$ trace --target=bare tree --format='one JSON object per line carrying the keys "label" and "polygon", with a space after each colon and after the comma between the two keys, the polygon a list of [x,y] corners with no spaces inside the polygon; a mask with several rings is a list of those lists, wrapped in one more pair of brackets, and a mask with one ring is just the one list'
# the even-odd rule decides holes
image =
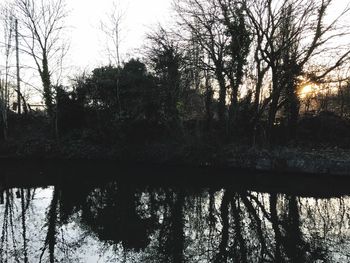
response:
{"label": "bare tree", "polygon": [[64,22],[67,15],[66,7],[64,0],[50,0],[46,1],[24,0],[15,0],[16,8],[19,24],[19,29],[22,45],[21,50],[32,57],[36,66],[38,72],[43,86],[43,95],[48,114],[52,119],[54,115],[54,108],[53,99],[54,95],[52,75],[58,68],[62,66],[61,62],[68,48],[62,38],[64,28],[65,28]]}
{"label": "bare tree", "polygon": [[181,19],[180,24],[186,31],[186,28],[197,41],[208,55],[209,56],[204,56],[203,65],[210,69],[214,74],[218,83],[219,89],[219,95],[218,112],[219,120],[223,123],[225,123],[227,110],[226,109],[227,84],[225,79],[224,62],[225,48],[230,39],[225,33],[226,29],[219,19],[221,12],[221,8],[217,5],[211,4],[214,2],[210,0],[176,0],[174,3],[175,8]]}
{"label": "bare tree", "polygon": [[2,43],[2,48],[4,55],[5,60],[4,71],[4,79],[1,80],[2,76],[0,72],[0,103],[1,115],[3,134],[4,139],[8,138],[7,137],[7,113],[9,105],[9,87],[10,65],[11,55],[13,50],[13,46],[12,46],[14,35],[13,29],[14,25],[13,13],[9,5],[5,4],[6,5],[1,6],[1,18],[2,28],[4,33]]}
{"label": "bare tree", "polygon": [[121,62],[120,48],[122,40],[122,35],[121,37],[122,29],[122,25],[125,18],[125,12],[122,8],[120,3],[118,0],[114,0],[112,4],[111,10],[100,23],[101,29],[105,35],[107,41],[105,42],[107,54],[109,58],[110,63],[118,67],[120,66]]}
{"label": "bare tree", "polygon": [[[332,4],[332,0],[313,1],[297,0],[293,1],[285,0],[281,1],[267,0],[261,0],[257,1],[249,0],[244,1],[246,7],[246,11],[250,19],[256,40],[257,46],[257,51],[256,56],[258,60],[262,60],[267,64],[269,72],[271,76],[271,92],[269,98],[268,129],[269,138],[271,135],[271,131],[274,125],[277,112],[283,107],[285,108],[288,121],[290,127],[295,126],[299,110],[299,100],[296,93],[299,82],[300,76],[306,76],[314,81],[323,78],[333,70],[341,65],[349,59],[350,49],[343,49],[339,46],[331,46],[334,41],[346,35],[349,31],[340,30],[336,27],[339,21],[350,10],[347,8],[342,10],[338,17],[331,21],[326,23],[327,12]],[[321,54],[325,55],[333,54],[328,58],[332,62],[321,72],[310,74],[307,71],[307,67],[312,63],[317,63],[317,57]]]}
{"label": "bare tree", "polygon": [[[232,0],[175,0],[175,7],[182,20],[180,24],[190,32],[191,36],[194,36],[201,47],[209,56],[202,56],[202,64],[208,69],[212,71],[216,78],[219,88],[219,97],[218,112],[219,118],[222,123],[226,123],[228,115],[231,124],[226,127],[231,129],[234,124],[237,111],[239,95],[239,88],[242,83],[244,75],[244,68],[250,49],[251,38],[247,22],[247,18],[244,7],[240,1]],[[226,105],[229,97],[229,112]]]}
{"label": "bare tree", "polygon": [[[100,24],[102,32],[105,34],[106,38],[105,46],[109,60],[109,63],[114,65],[119,68],[121,65],[121,60],[120,49],[122,37],[121,36],[122,28],[122,24],[125,17],[125,12],[122,8],[120,3],[118,0],[114,0],[112,4],[112,8],[110,12],[105,16],[105,19],[101,20]],[[122,109],[120,101],[119,73],[117,79],[116,92],[115,90],[116,95],[116,99],[118,108],[118,114],[121,115]]]}

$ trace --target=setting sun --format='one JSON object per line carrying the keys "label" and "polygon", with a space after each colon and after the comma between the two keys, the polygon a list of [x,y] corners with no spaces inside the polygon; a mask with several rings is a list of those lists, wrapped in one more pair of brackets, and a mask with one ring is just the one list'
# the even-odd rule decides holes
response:
{"label": "setting sun", "polygon": [[317,85],[312,83],[313,84],[307,84],[302,86],[299,92],[300,99],[301,97],[302,99],[308,96],[309,96],[315,92],[318,86]]}

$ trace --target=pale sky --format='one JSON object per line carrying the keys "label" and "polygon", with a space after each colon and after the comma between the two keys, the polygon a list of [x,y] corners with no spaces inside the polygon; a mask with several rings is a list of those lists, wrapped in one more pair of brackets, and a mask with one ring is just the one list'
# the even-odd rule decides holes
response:
{"label": "pale sky", "polygon": [[[82,69],[84,68],[91,69],[95,66],[108,63],[104,50],[105,48],[104,42],[105,38],[104,34],[100,31],[100,20],[104,18],[112,8],[112,4],[113,0],[67,0],[67,7],[71,10],[67,20],[67,25],[72,27],[71,32],[68,36],[70,40],[69,64],[74,65],[74,68]],[[131,57],[137,55],[135,49],[140,48],[144,42],[146,34],[159,23],[167,23],[170,21],[171,5],[171,0],[118,0],[125,15],[122,23],[121,34],[122,41],[121,44],[121,54],[125,59],[128,52]]]}
{"label": "pale sky", "polygon": [[[138,56],[137,48],[140,48],[145,42],[145,35],[160,23],[163,25],[171,24],[175,18],[172,9],[172,0],[65,0],[69,11],[66,24],[70,28],[67,37],[70,47],[69,54],[66,59],[65,63],[70,69],[69,74],[85,70],[90,71],[97,66],[105,65],[109,62],[106,55],[105,44],[106,36],[101,32],[100,25],[101,19],[106,18],[106,15],[111,12],[113,6],[113,2],[119,3],[124,14],[124,18],[122,24],[121,35],[122,39],[121,46],[121,57],[125,59]],[[350,2],[349,0],[334,0],[333,4],[329,11],[330,17],[334,14],[339,14]]]}

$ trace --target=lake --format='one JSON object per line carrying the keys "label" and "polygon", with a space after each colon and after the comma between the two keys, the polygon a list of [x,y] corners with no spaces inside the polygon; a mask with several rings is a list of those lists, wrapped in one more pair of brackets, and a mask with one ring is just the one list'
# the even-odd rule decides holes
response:
{"label": "lake", "polygon": [[[270,262],[350,262],[350,200],[344,184],[347,179],[341,178],[321,177],[318,181],[313,177],[294,175],[283,176],[228,171],[199,169],[186,170],[140,169],[123,170],[112,176],[104,176],[108,172],[100,167],[89,171],[95,175],[88,174],[76,174],[79,169],[74,170],[71,166],[65,171],[61,170],[61,179],[47,180],[49,171],[44,169],[35,180],[19,180],[23,175],[14,180],[3,181],[0,196],[0,225],[1,229],[0,252],[1,262]],[[75,171],[75,177],[66,171]],[[313,180],[314,188],[310,187]],[[342,183],[337,186],[337,181]]]}

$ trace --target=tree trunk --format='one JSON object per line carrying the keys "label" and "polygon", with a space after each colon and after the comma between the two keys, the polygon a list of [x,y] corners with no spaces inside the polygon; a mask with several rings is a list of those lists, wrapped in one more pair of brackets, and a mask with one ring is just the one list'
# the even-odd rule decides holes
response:
{"label": "tree trunk", "polygon": [[267,138],[267,143],[270,144],[273,142],[274,138],[273,133],[275,122],[277,111],[278,106],[279,94],[276,94],[276,92],[272,92],[275,94],[272,94],[272,100],[270,104],[268,115],[268,119]]}
{"label": "tree trunk", "polygon": [[224,76],[222,70],[217,69],[215,73],[216,73],[217,80],[219,84],[219,93],[218,110],[218,114],[219,120],[222,126],[225,126],[226,120],[226,85]]}
{"label": "tree trunk", "polygon": [[271,101],[268,113],[268,117],[267,138],[267,143],[270,144],[274,141],[273,134],[276,116],[278,109],[278,104],[282,90],[280,80],[281,76],[278,72],[277,69],[272,69],[272,88]]}
{"label": "tree trunk", "polygon": [[297,124],[298,120],[300,103],[296,93],[295,92],[296,88],[294,84],[288,88],[287,92],[287,96],[288,102],[287,100],[288,107],[287,111],[288,110],[287,114],[288,118],[288,124],[287,122],[288,128],[288,138],[289,140],[295,138],[296,134]]}
{"label": "tree trunk", "polygon": [[229,113],[229,129],[232,130],[233,130],[237,120],[238,106],[238,90],[239,86],[238,83],[235,82],[233,78],[230,78],[230,84],[232,91],[230,102]]}
{"label": "tree trunk", "polygon": [[45,52],[44,52],[42,64],[41,80],[42,80],[43,87],[43,91],[44,99],[47,110],[48,115],[51,121],[52,121],[54,116],[54,112],[52,100],[52,95],[51,78],[49,70],[48,61],[47,57]]}
{"label": "tree trunk", "polygon": [[207,127],[209,131],[211,128],[212,120],[213,116],[212,111],[212,107],[213,91],[211,86],[210,81],[208,76],[206,76],[205,81],[205,103],[206,115]]}
{"label": "tree trunk", "polygon": [[254,100],[253,104],[254,114],[252,122],[253,130],[253,145],[255,145],[256,144],[257,130],[259,120],[260,116],[259,106],[260,104],[260,99],[261,91],[263,84],[263,80],[265,75],[269,68],[267,67],[266,67],[262,69],[261,66],[261,62],[259,59],[257,54],[256,53],[255,58],[257,65],[256,64],[257,77],[257,83],[256,81]]}

